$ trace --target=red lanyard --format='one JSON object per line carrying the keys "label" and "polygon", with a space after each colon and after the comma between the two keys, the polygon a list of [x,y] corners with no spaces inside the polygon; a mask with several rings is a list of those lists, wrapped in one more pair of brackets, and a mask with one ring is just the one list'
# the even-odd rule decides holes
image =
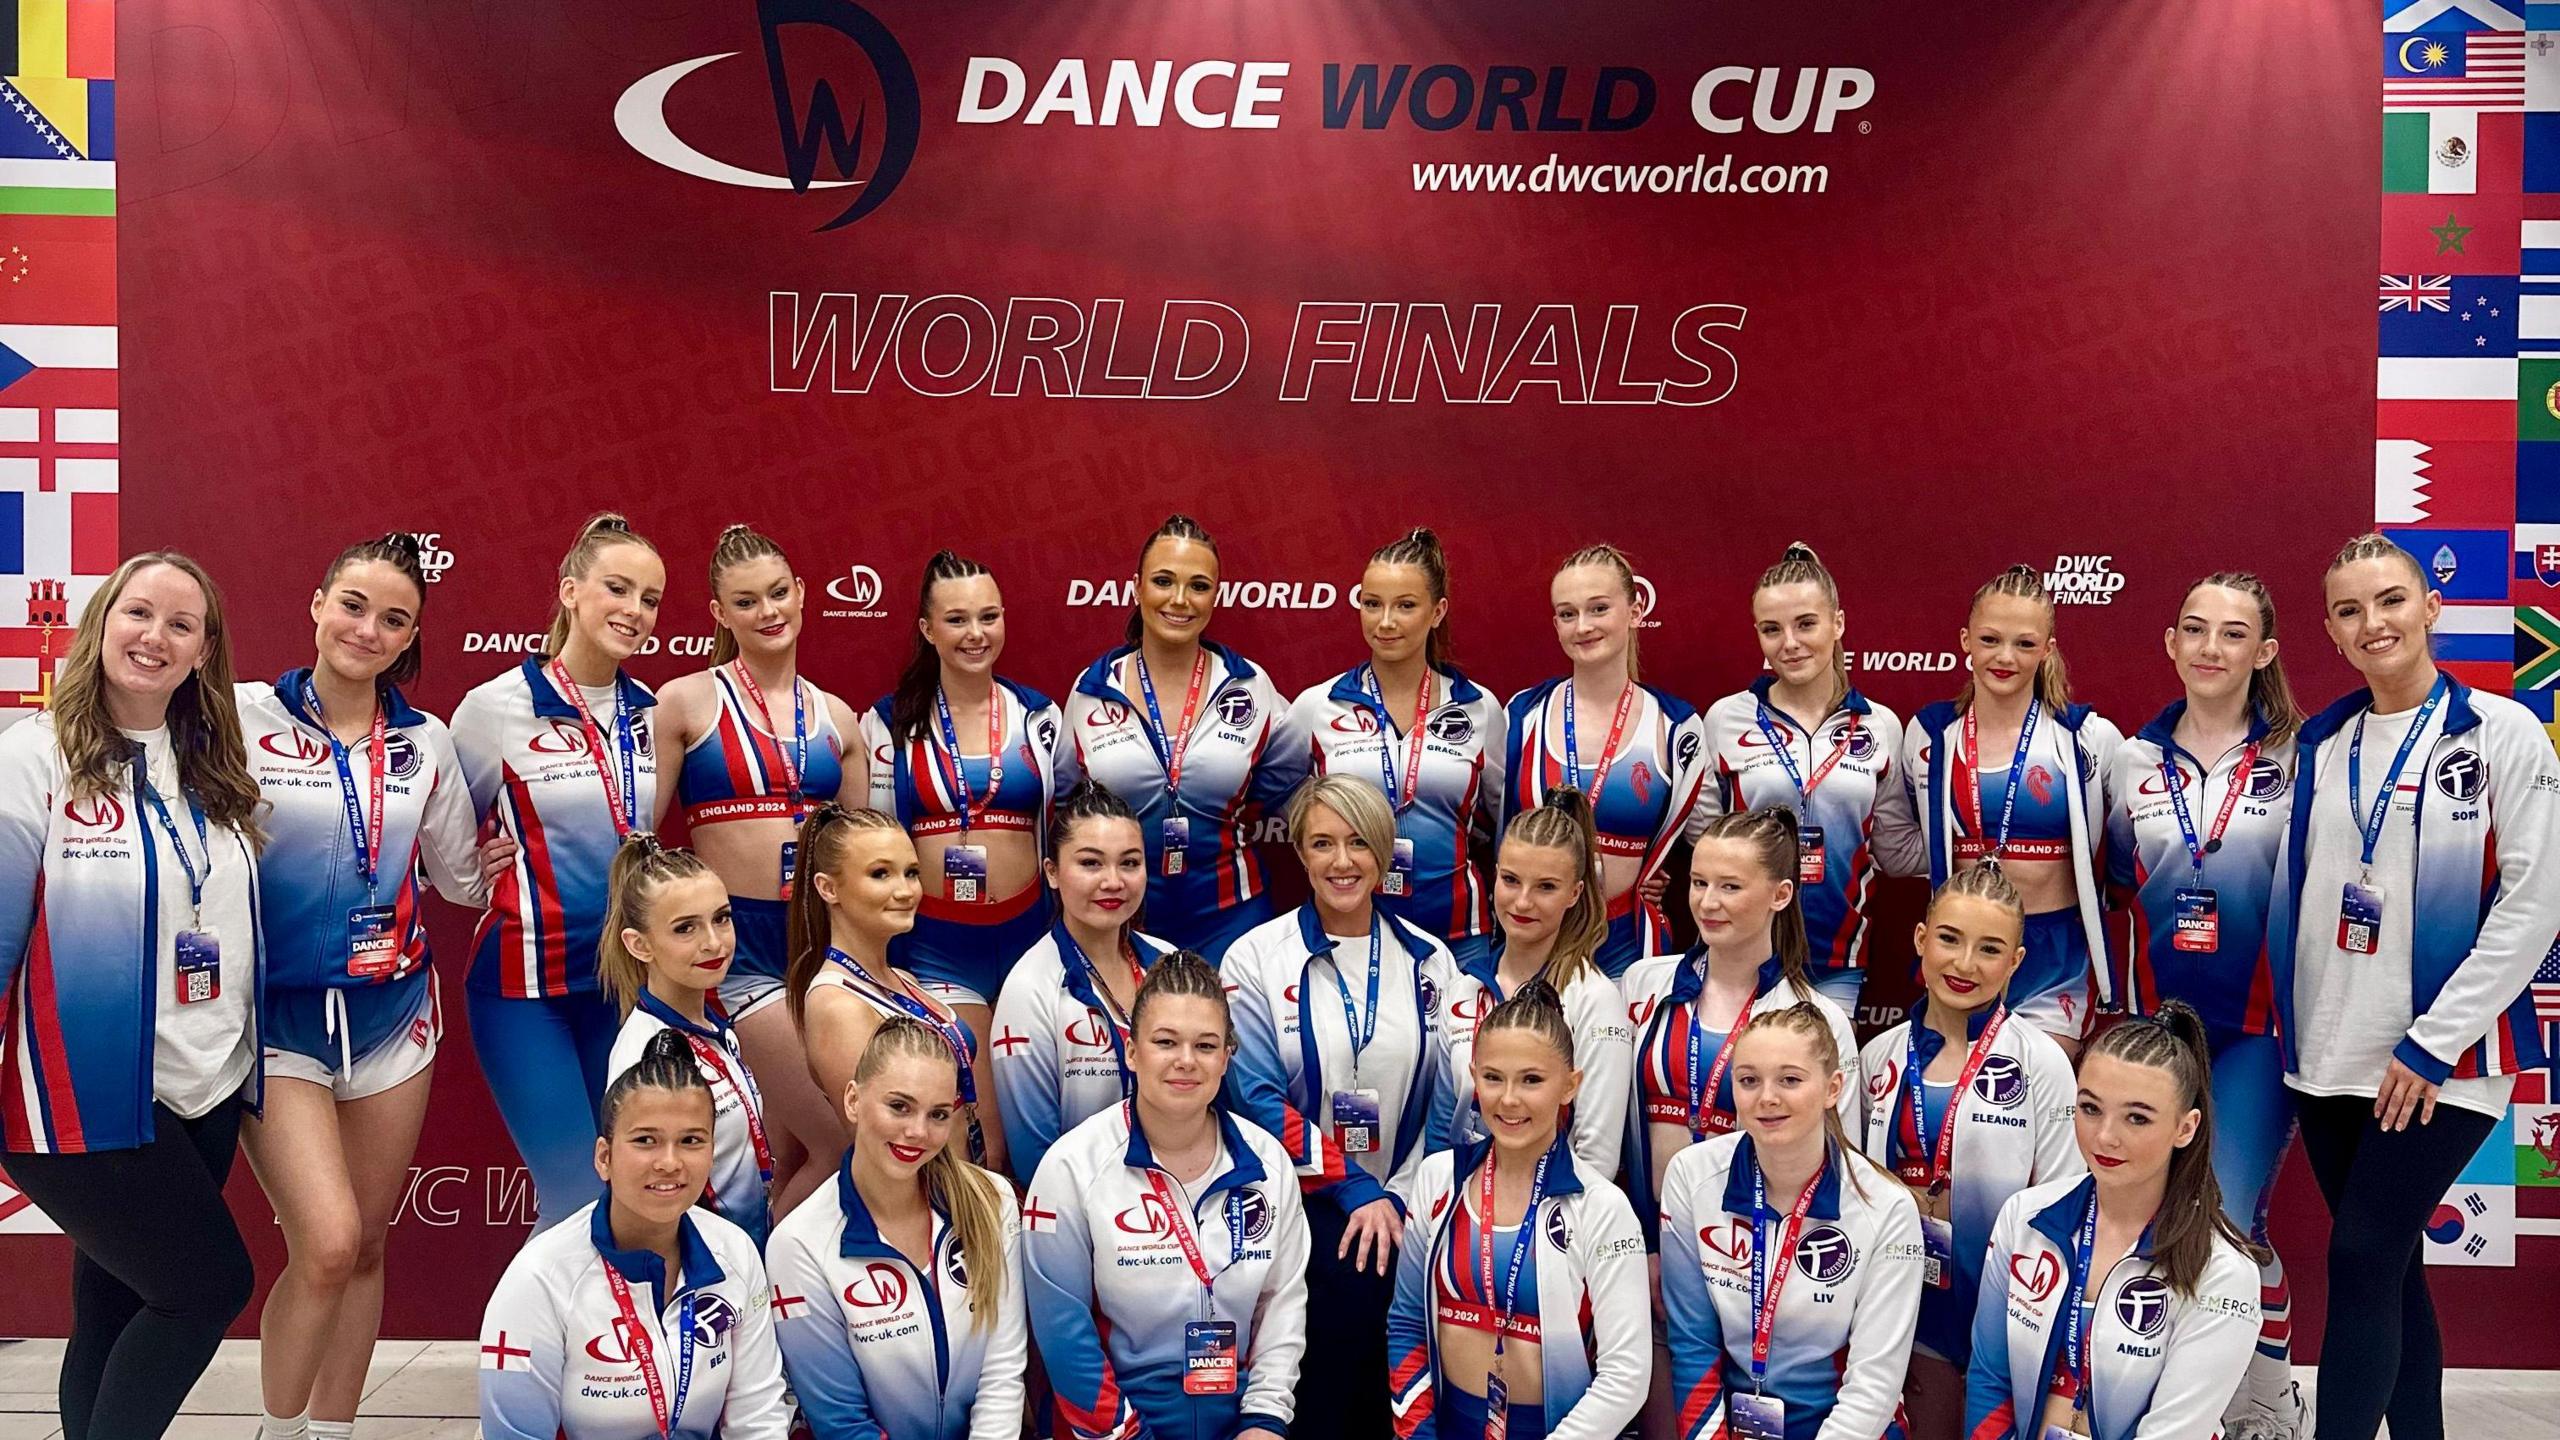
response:
{"label": "red lanyard", "polygon": [[[2005,1004],[1997,1005],[1981,1033],[1973,1042],[1956,1081],[1934,1146],[1926,1145],[1921,1125],[1923,1075],[1917,1061],[1917,1020],[1913,1022],[1906,1079],[1912,1098],[1900,1117],[1905,1156],[1899,1175],[1906,1183],[1933,1188],[1949,1174],[1958,1110],[1989,1054],[2006,1017]],[[1931,1151],[1925,1161],[1916,1158],[1924,1148]]]}
{"label": "red lanyard", "polygon": [[632,1359],[641,1372],[659,1434],[663,1437],[671,1436],[689,1385],[692,1347],[692,1315],[689,1303],[682,1318],[678,1388],[672,1411],[655,1361],[653,1343],[638,1317],[627,1280],[609,1260],[602,1263],[627,1338]]}
{"label": "red lanyard", "polygon": [[[1168,794],[1178,800],[1181,772],[1206,680],[1208,656],[1205,646],[1197,651],[1180,718],[1173,734],[1160,737],[1161,755],[1166,768]],[[1131,657],[1133,666],[1137,670],[1151,719],[1160,732],[1164,727],[1151,676],[1142,654]]]}
{"label": "red lanyard", "polygon": [[[1399,782],[1390,772],[1387,793],[1395,809],[1400,812],[1413,804],[1418,788],[1418,781],[1428,736],[1426,722],[1433,708],[1434,690],[1434,674],[1426,664],[1420,684],[1413,723],[1409,733],[1404,774]],[[1393,748],[1391,715],[1388,734],[1382,737],[1381,768],[1389,766]],[[1372,687],[1377,684],[1373,668],[1370,675]],[[1381,690],[1379,702],[1383,713],[1384,701]]]}
{"label": "red lanyard", "polygon": [[757,1098],[739,1076],[732,1071],[720,1047],[699,1036],[688,1033],[686,1037],[698,1060],[711,1067],[739,1098],[741,1110],[747,1125],[761,1178],[770,1183],[774,1170],[772,1152],[759,1113]]}
{"label": "red lanyard", "polygon": [[[548,672],[556,688],[574,708],[581,722],[588,750],[606,797],[617,836],[629,836],[637,821],[626,809],[622,791],[614,777],[600,728],[581,690],[562,661],[555,658],[549,663]],[[627,718],[617,715],[618,728],[627,727]]]}
{"label": "red lanyard", "polygon": [[[732,662],[732,669],[765,723],[767,732],[775,740],[775,749],[782,766],[787,793],[794,804],[798,803],[802,796],[800,773],[790,749],[783,745],[771,710],[760,686],[741,659]],[[800,700],[796,676],[794,681],[795,719],[799,713]],[[796,739],[796,743],[805,744],[805,739]]]}
{"label": "red lanyard", "polygon": [[1754,1173],[1754,1292],[1765,1289],[1765,1295],[1756,1295],[1752,1344],[1752,1365],[1755,1388],[1765,1376],[1779,1301],[1804,1219],[1824,1174],[1819,1167],[1792,1207],[1776,1251],[1779,1258],[1773,1271],[1770,1267],[1768,1247],[1764,1247],[1765,1175]]}
{"label": "red lanyard", "polygon": [[[2248,786],[2260,749],[2258,742],[2250,742],[2245,747],[2210,832],[2200,844],[2194,833],[2184,797],[2183,780],[2173,759],[2163,757],[2162,768],[2172,799],[2182,838],[2188,849],[2193,868],[2200,878],[2206,854],[2218,851],[2240,795]],[[2208,779],[2208,772],[2199,770],[2199,792]]]}
{"label": "red lanyard", "polygon": [[[1752,1000],[1746,999],[1703,1079],[1703,1084],[1698,1083],[1697,1053],[1704,1035],[1702,1012],[1704,991],[1689,1006],[1690,1075],[1692,1088],[1689,1097],[1689,1128],[1694,1138],[1702,1139],[1710,1132],[1704,1127],[1710,1114],[1726,1114],[1712,1105],[1712,1098],[1719,1093],[1740,1035],[1752,1019]],[[1732,1129],[1732,1118],[1727,1115],[1727,1125],[1719,1133]]]}
{"label": "red lanyard", "polygon": [[[1631,713],[1637,687],[1631,678],[1622,690],[1591,785],[1585,793],[1596,803],[1618,751]],[[1568,679],[1564,691],[1565,731],[1565,760],[1569,785],[1579,789],[1580,763],[1574,730],[1574,686]]]}

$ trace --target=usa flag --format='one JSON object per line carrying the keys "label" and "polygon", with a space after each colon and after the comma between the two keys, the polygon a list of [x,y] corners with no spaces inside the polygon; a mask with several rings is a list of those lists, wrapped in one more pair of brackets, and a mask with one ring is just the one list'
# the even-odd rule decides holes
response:
{"label": "usa flag", "polygon": [[2560,1053],[2560,941],[2556,941],[2540,962],[2531,983],[2534,1011],[2543,1028],[2547,1052]]}

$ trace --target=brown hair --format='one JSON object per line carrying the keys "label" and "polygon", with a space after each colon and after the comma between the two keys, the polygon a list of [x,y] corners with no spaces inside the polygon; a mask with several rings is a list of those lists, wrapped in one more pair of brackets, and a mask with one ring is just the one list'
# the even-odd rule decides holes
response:
{"label": "brown hair", "polygon": [[[1811,547],[1802,541],[1794,541],[1785,548],[1778,561],[1763,572],[1754,586],[1754,594],[1776,587],[1801,583],[1815,585],[1836,615],[1840,608],[1840,597],[1834,577]],[[1836,689],[1831,703],[1834,708],[1844,699],[1849,688],[1847,652],[1835,641],[1832,663]]]}
{"label": "brown hair", "polygon": [[[1799,818],[1790,807],[1773,804],[1718,816],[1708,822],[1697,840],[1731,840],[1752,846],[1759,864],[1770,879],[1800,882],[1801,835]],[[1788,902],[1772,919],[1772,944],[1783,974],[1799,993],[1813,993],[1808,932],[1803,913],[1803,886],[1798,883]]]}
{"label": "brown hair", "polygon": [[627,1018],[646,989],[646,967],[628,948],[622,934],[625,929],[645,932],[651,927],[647,904],[668,883],[714,873],[690,849],[665,847],[654,833],[637,830],[625,838],[611,859],[608,878],[608,902],[598,942],[598,981],[605,996],[616,1004],[619,1014]]}
{"label": "brown hair", "polygon": [[1217,970],[1198,953],[1183,948],[1159,957],[1147,970],[1145,978],[1134,995],[1130,1013],[1130,1028],[1134,1036],[1140,1027],[1145,1010],[1158,998],[1187,997],[1207,1000],[1217,1005],[1225,1029],[1230,1050],[1236,1044],[1230,1004]]}
{"label": "brown hair", "polygon": [[1575,1051],[1570,1023],[1565,1012],[1561,995],[1542,975],[1534,977],[1508,997],[1494,1006],[1477,1028],[1478,1039],[1496,1030],[1525,1029],[1554,1048],[1570,1066],[1574,1063]]}
{"label": "brown hair", "polygon": [[2088,1060],[2101,1056],[2165,1071],[2172,1077],[2183,1105],[2199,1112],[2199,1124],[2189,1144],[2171,1151],[2165,1194],[2153,1223],[2154,1252],[2173,1291],[2192,1298],[2208,1264],[2217,1233],[2245,1254],[2256,1255],[2255,1246],[2225,1218],[2211,1153],[2214,1118],[2207,1030],[2197,1012],[2181,1000],[2163,1002],[2155,1016],[2130,1018],[2103,1033],[2082,1057],[2081,1073],[2085,1074]]}
{"label": "brown hair", "polygon": [[816,893],[815,876],[831,873],[841,863],[847,839],[854,830],[904,832],[893,817],[869,807],[849,808],[830,801],[814,809],[797,830],[795,867],[785,921],[789,955],[785,977],[785,998],[796,1025],[802,1020],[805,992],[825,961],[832,933],[828,904]]}
{"label": "brown hair", "polygon": [[[1171,538],[1192,541],[1208,549],[1214,557],[1218,554],[1218,544],[1199,522],[1186,514],[1178,512],[1168,516],[1142,543],[1138,563],[1138,570],[1143,577],[1147,555],[1158,540]],[[1123,642],[1135,644],[1143,635],[1143,621],[1134,603],[1127,624]]]}
{"label": "brown hair", "polygon": [[[2265,666],[2253,670],[2250,683],[2249,701],[2268,727],[2267,742],[2280,744],[2295,737],[2304,716],[2291,688],[2279,653]],[[2250,597],[2257,605],[2261,640],[2277,639],[2276,614],[2273,598],[2260,577],[2248,571],[2218,571],[2193,582],[2185,592],[2190,597],[2196,589],[2213,586],[2235,590]]]}
{"label": "brown hair", "polygon": [[[2036,675],[2036,694],[2048,710],[2061,711],[2071,704],[2071,693],[2065,664],[2051,632],[2057,608],[2042,572],[2029,565],[2013,565],[1980,587],[1973,596],[1968,612],[1968,624],[1986,600],[1995,596],[2008,596],[2032,601],[2044,607],[2048,631]],[[1969,671],[1954,700],[1959,712],[1973,704],[1975,685]]]}
{"label": "brown hair", "polygon": [[[1420,569],[1425,575],[1433,601],[1446,601],[1449,593],[1447,560],[1441,542],[1434,531],[1425,527],[1415,527],[1397,540],[1375,550],[1370,557],[1369,564],[1409,565]],[[1425,663],[1434,668],[1450,662],[1449,623],[1445,618],[1428,632],[1425,639]],[[1417,725],[1425,717],[1417,717]]]}
{"label": "brown hair", "polygon": [[[940,656],[919,630],[908,662],[901,672],[892,693],[889,727],[894,742],[905,745],[922,738],[940,677]],[[992,574],[984,565],[943,548],[927,561],[920,587],[916,613],[920,620],[930,615],[934,587],[942,582]]]}
{"label": "brown hair", "polygon": [[[1753,1015],[1733,1043],[1737,1050],[1750,1035],[1764,1031],[1787,1031],[1808,1040],[1826,1073],[1839,1074],[1843,1059],[1836,1036],[1824,1011],[1811,1000],[1800,1000],[1785,1007]],[[1840,1155],[1843,1172],[1860,1195],[1866,1193],[1856,1164],[1861,1161],[1876,1169],[1859,1148],[1850,1142],[1837,1105],[1826,1104],[1823,1109],[1825,1132]]]}
{"label": "brown hair", "polygon": [[[1004,1222],[1000,1200],[987,1175],[966,1160],[948,1140],[923,1166],[922,1175],[929,1196],[940,1201],[948,1216],[955,1244],[966,1268],[973,1331],[983,1332],[994,1325],[1006,1278],[1003,1260]],[[853,1077],[857,1086],[868,1082],[895,1059],[917,1059],[949,1068],[958,1081],[959,1059],[941,1032],[907,1016],[884,1019],[863,1049]]]}
{"label": "brown hair", "polygon": [[120,731],[109,708],[103,655],[108,617],[137,573],[156,564],[176,569],[197,582],[205,598],[202,661],[168,698],[167,726],[182,788],[195,797],[209,821],[233,829],[261,847],[266,837],[255,818],[261,792],[249,771],[235,701],[235,674],[220,594],[208,573],[195,560],[175,551],[152,551],[132,556],[116,568],[83,609],[49,705],[71,797],[91,798],[112,793],[128,776],[134,745]]}
{"label": "brown hair", "polygon": [[[629,528],[628,519],[618,512],[605,511],[588,518],[559,564],[558,577],[563,580],[584,579],[602,550],[616,544],[632,544],[658,554],[655,545]],[[570,633],[570,617],[566,607],[555,600],[554,613],[541,650],[546,658],[557,658],[564,649]]]}
{"label": "brown hair", "polygon": [[1632,562],[1624,552],[1613,544],[1601,543],[1583,547],[1566,556],[1552,573],[1559,575],[1568,570],[1583,566],[1595,566],[1613,571],[1623,585],[1631,613],[1627,647],[1628,682],[1634,683],[1638,677],[1637,622],[1643,617],[1631,614],[1638,594]]}
{"label": "brown hair", "polygon": [[680,1093],[699,1092],[704,1100],[709,1124],[716,1124],[716,1102],[685,1035],[671,1028],[658,1031],[647,1040],[640,1059],[614,1079],[605,1089],[596,1112],[599,1138],[611,1139],[623,1105],[633,1092],[646,1088]]}
{"label": "brown hair", "polygon": [[[716,604],[722,575],[731,567],[754,560],[769,557],[789,563],[778,543],[743,522],[725,527],[715,542],[709,565],[709,581]],[[734,634],[725,623],[715,626],[709,663],[714,669],[738,657],[739,647]]]}
{"label": "brown hair", "polygon": [[1502,843],[1566,850],[1573,860],[1574,871],[1583,893],[1568,908],[1559,925],[1557,936],[1539,978],[1560,993],[1586,971],[1596,970],[1594,959],[1608,932],[1607,904],[1597,861],[1596,827],[1588,797],[1578,790],[1561,788],[1547,792],[1542,803],[1517,813],[1505,829]]}
{"label": "brown hair", "polygon": [[414,534],[396,531],[348,546],[330,563],[319,588],[325,593],[347,566],[364,563],[378,563],[390,566],[411,582],[420,599],[413,617],[410,644],[377,678],[377,686],[405,686],[415,682],[422,670],[423,653],[415,628],[422,614],[428,584],[422,563],[422,547]]}

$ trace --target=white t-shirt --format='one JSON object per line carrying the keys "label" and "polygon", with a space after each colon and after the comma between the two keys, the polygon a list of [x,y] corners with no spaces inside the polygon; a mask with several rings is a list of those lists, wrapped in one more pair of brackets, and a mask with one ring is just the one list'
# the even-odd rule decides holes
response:
{"label": "white t-shirt", "polygon": [[[171,834],[139,792],[135,798],[157,865],[154,1097],[185,1120],[203,1116],[242,1087],[254,1062],[250,1021],[257,939],[249,890],[253,879],[229,830],[209,824],[209,845],[199,840],[182,793],[178,767],[167,729],[123,732],[144,747],[151,787],[159,794],[187,856],[204,878],[202,909],[197,909],[186,867],[171,850]],[[208,931],[220,940],[219,994],[193,1004],[178,1003],[177,938],[185,930]]]}
{"label": "white t-shirt", "polygon": [[[2345,885],[2363,879],[2361,817],[2351,812],[2348,757],[2353,745],[2353,726],[2322,748],[2316,808],[2310,820],[2295,960],[2299,1066],[2287,1083],[2310,1095],[2373,1097],[2415,1017],[2411,977],[2416,851],[2415,813],[2432,736],[2420,736],[2383,823],[2371,868],[2372,884],[2382,892],[2378,953],[2366,956],[2341,949],[2337,930]],[[2367,814],[2417,711],[2413,709],[2365,716],[2360,767]],[[2512,1075],[2445,1081],[2438,1102],[2503,1117],[2514,1085]],[[2441,706],[2429,729],[2441,730]]]}

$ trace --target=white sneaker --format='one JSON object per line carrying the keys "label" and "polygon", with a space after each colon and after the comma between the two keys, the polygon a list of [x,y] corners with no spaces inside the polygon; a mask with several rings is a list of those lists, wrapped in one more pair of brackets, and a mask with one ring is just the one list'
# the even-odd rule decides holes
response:
{"label": "white sneaker", "polygon": [[2310,1417],[2297,1382],[2288,1381],[2271,1404],[2265,1399],[2249,1397],[2226,1416],[2225,1440],[2299,1440],[2310,1432]]}

